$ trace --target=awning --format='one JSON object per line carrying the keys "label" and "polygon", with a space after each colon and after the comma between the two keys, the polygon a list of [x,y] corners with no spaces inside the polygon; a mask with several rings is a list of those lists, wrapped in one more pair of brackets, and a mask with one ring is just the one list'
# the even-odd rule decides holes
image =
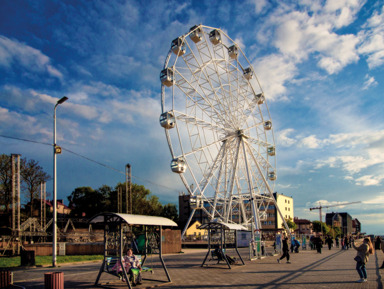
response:
{"label": "awning", "polygon": [[142,215],[129,214],[117,213],[102,213],[100,214],[95,216],[88,222],[91,223],[103,223],[105,218],[105,217],[109,217],[111,221],[111,219],[116,218],[117,222],[119,218],[120,219],[130,225],[140,225],[167,226],[177,226],[177,224],[173,221],[167,218],[163,217],[152,216]]}
{"label": "awning", "polygon": [[228,230],[242,230],[247,231],[248,229],[242,225],[238,224],[229,223],[219,222],[210,222],[200,226],[198,229],[209,229],[209,228],[213,229],[217,228],[221,228],[221,227]]}

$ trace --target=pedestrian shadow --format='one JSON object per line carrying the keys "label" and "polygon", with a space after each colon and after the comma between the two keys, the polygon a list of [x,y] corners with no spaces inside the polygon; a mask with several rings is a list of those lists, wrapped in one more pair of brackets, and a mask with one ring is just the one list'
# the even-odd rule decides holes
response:
{"label": "pedestrian shadow", "polygon": [[375,253],[376,273],[378,285],[378,289],[383,289],[382,279],[379,267],[380,267],[380,262],[379,262],[377,250],[375,250]]}
{"label": "pedestrian shadow", "polygon": [[[339,252],[334,253],[312,263],[304,267],[300,268],[300,271],[294,272],[291,271],[287,272],[287,274],[276,279],[271,281],[268,285],[269,288],[278,288],[283,284],[291,281],[297,278],[310,271],[311,271],[332,259],[344,253],[343,251],[337,251]],[[265,284],[263,284],[254,288],[265,288]],[[329,284],[335,283],[336,282],[327,282],[325,279],[324,285]],[[351,282],[343,281],[340,281],[336,283],[350,283]],[[294,285],[295,283],[289,283],[290,284]],[[309,281],[308,285],[311,284]],[[297,285],[302,283],[296,283],[297,284]]]}

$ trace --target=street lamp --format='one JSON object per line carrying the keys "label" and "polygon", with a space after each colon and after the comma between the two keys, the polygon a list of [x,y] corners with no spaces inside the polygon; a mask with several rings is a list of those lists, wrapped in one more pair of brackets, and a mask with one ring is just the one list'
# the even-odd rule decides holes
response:
{"label": "street lamp", "polygon": [[57,241],[57,188],[56,167],[56,155],[61,153],[61,149],[60,147],[56,145],[56,110],[57,106],[65,102],[65,101],[69,99],[65,96],[60,99],[57,102],[54,108],[54,131],[53,135],[54,157],[53,179],[53,236],[52,257],[52,266],[56,268]]}

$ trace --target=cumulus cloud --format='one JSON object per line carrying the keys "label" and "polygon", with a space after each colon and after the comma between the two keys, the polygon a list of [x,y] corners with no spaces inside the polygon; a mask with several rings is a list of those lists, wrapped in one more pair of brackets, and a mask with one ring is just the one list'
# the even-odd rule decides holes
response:
{"label": "cumulus cloud", "polygon": [[283,83],[285,83],[294,77],[297,72],[297,68],[293,62],[290,59],[278,54],[274,54],[256,60],[253,65],[254,69],[260,80],[263,85],[263,90],[265,91],[267,99],[272,101],[277,100],[278,95],[282,99],[286,99],[286,97],[282,97],[286,92],[286,88]]}
{"label": "cumulus cloud", "polygon": [[375,11],[372,16],[363,27],[364,28],[359,34],[360,40],[360,44],[358,49],[359,53],[366,56],[368,64],[370,68],[375,68],[381,66],[384,62],[384,29],[383,25],[384,21],[384,6],[382,6],[381,11]]}
{"label": "cumulus cloud", "polygon": [[16,40],[13,40],[6,37],[0,35],[0,65],[8,69],[15,65],[18,65],[22,67],[22,69],[32,72],[46,73],[52,77],[62,80],[64,75],[56,68],[52,65],[49,57],[44,54],[40,51]]}
{"label": "cumulus cloud", "polygon": [[[361,54],[367,55],[369,67],[380,66],[384,60],[384,45],[383,22],[383,12],[374,14],[364,26],[363,31],[357,34],[347,34],[340,31],[341,27],[347,27],[355,21],[366,0],[343,0],[341,1],[299,1],[302,9],[298,10],[287,4],[279,4],[264,22],[257,35],[260,42],[270,42],[275,46],[279,53],[274,52],[255,61],[255,70],[260,77],[267,93],[274,100],[286,100],[286,85],[297,77],[297,66],[305,61],[312,60],[316,62],[318,67],[322,69],[328,74],[337,74],[347,66],[358,61]],[[366,86],[375,84],[371,79]],[[261,69],[256,68],[259,64]]]}

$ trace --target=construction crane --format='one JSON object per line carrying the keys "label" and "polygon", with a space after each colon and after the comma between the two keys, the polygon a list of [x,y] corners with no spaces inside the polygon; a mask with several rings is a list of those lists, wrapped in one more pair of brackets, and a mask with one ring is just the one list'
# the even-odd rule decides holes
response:
{"label": "construction crane", "polygon": [[316,207],[310,208],[310,211],[319,209],[320,219],[320,224],[322,224],[322,209],[325,208],[335,207],[347,205],[359,203],[361,203],[361,201],[357,201],[355,202],[339,203],[340,204],[325,206],[321,206],[321,204],[319,201],[319,207]]}

